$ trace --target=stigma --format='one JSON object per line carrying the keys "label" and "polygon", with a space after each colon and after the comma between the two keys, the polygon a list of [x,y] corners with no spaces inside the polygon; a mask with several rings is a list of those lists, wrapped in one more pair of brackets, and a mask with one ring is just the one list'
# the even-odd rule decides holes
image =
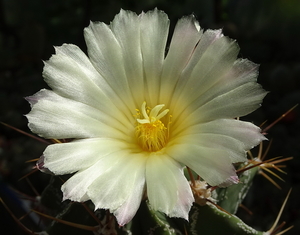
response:
{"label": "stigma", "polygon": [[143,150],[151,152],[155,152],[160,150],[166,145],[168,138],[168,133],[167,129],[168,129],[160,119],[164,117],[169,111],[169,109],[165,109],[164,111],[160,112],[165,105],[161,104],[157,105],[153,108],[146,107],[146,102],[143,103],[140,110],[137,109],[137,117],[136,136],[139,144]]}

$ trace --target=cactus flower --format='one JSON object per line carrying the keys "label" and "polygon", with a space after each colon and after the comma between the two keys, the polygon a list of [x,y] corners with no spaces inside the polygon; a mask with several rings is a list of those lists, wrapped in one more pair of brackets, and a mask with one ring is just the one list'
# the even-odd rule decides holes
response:
{"label": "cactus flower", "polygon": [[246,59],[237,59],[239,48],[236,42],[224,36],[220,30],[202,30],[193,16],[184,17],[178,21],[166,53],[169,24],[169,20],[165,13],[156,9],[139,15],[129,11],[122,10],[109,25],[99,22],[91,23],[84,31],[88,56],[75,45],[67,44],[55,48],[56,52],[44,65],[43,77],[51,89],[44,89],[32,96],[27,98],[33,108],[27,116],[31,130],[44,138],[55,139],[71,139],[71,141],[49,145],[44,152],[39,164],[56,175],[73,174],[62,186],[63,198],[80,202],[91,200],[96,208],[109,209],[116,217],[119,224],[124,225],[132,219],[139,207],[143,196],[147,195],[151,207],[173,217],[188,218],[188,213],[194,200],[191,188],[183,172],[184,167],[188,166],[210,185],[226,186],[239,182],[233,163],[246,161],[246,151],[265,139],[259,128],[251,123],[235,119],[257,109],[266,93],[257,82],[258,66]]}

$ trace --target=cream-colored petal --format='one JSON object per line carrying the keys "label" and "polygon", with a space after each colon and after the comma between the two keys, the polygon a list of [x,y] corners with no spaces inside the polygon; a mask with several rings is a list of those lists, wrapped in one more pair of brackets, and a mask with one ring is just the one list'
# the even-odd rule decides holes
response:
{"label": "cream-colored petal", "polygon": [[[78,202],[89,200],[91,196],[88,196],[88,189],[90,185],[94,183],[96,179],[100,177],[112,168],[116,166],[120,159],[125,158],[123,157],[128,156],[129,150],[125,149],[126,150],[122,150],[115,152],[115,151],[107,154],[103,152],[104,157],[99,157],[98,161],[92,164],[87,168],[77,172],[64,183],[62,187],[63,196],[63,200],[69,199],[73,201],[80,201]],[[111,176],[112,179],[115,176]]]}
{"label": "cream-colored petal", "polygon": [[129,152],[125,155],[120,156],[116,153],[109,157],[114,159],[114,161],[109,160],[101,163],[106,167],[101,172],[100,176],[94,180],[87,190],[87,195],[93,202],[96,208],[108,209],[116,215],[119,224],[123,225],[129,222],[135,214],[140,204],[144,190],[145,182],[145,167],[147,156],[143,153],[135,153]]}
{"label": "cream-colored petal", "polygon": [[136,178],[134,184],[135,182],[134,188],[132,192],[126,200],[119,208],[114,211],[113,212],[117,219],[119,225],[122,226],[130,222],[135,215],[140,205],[143,196],[145,185],[145,178],[144,174],[140,176],[142,177],[140,178]]}
{"label": "cream-colored petal", "polygon": [[[197,124],[211,121],[217,119],[222,119],[240,117],[248,114],[258,108],[259,108],[261,103],[267,92],[262,89],[260,85],[255,82],[250,82],[244,84],[225,93],[212,98],[212,99],[204,104],[205,100],[205,95],[202,102],[201,97],[189,105],[187,105],[187,109],[181,113],[176,109],[173,111],[172,128],[178,132],[179,132]],[[180,108],[178,103],[176,107]]]}
{"label": "cream-colored petal", "polygon": [[34,132],[45,138],[56,138],[60,139],[65,138],[77,138],[100,137],[109,137],[128,140],[128,136],[134,132],[134,126],[128,122],[125,116],[120,115],[116,117],[110,116],[105,112],[102,112],[92,107],[60,96],[49,90],[42,90],[33,96],[28,98],[32,105],[32,109],[29,114],[26,115],[29,121],[29,128]]}
{"label": "cream-colored petal", "polygon": [[44,152],[44,167],[48,168],[52,172],[57,175],[69,174],[78,171],[84,170],[88,168],[98,161],[98,160],[111,154],[129,148],[129,144],[123,141],[113,139],[103,138],[88,138],[90,139],[76,140],[71,142],[65,143],[53,144],[48,146]]}
{"label": "cream-colored petal", "polygon": [[216,82],[212,85],[208,91],[203,93],[201,96],[202,104],[200,101],[199,105],[200,105],[207,102],[215,97],[226,93],[236,88],[246,84],[247,83],[256,83],[257,78],[258,74],[258,65],[246,59],[237,59],[233,64],[231,68],[222,74]]}
{"label": "cream-colored petal", "polygon": [[[178,112],[182,112],[186,108],[193,102],[199,103],[204,102],[202,99],[202,95],[207,92],[214,94],[210,89],[215,84],[222,78],[224,74],[228,73],[232,67],[237,57],[239,49],[235,42],[226,37],[220,37],[208,46],[199,59],[194,67],[189,67],[185,70],[183,72],[174,92],[174,97],[178,97],[174,103],[178,109]],[[177,105],[179,103],[186,103],[185,107]],[[204,34],[200,41],[205,37]],[[200,98],[200,102],[196,99]],[[171,108],[174,106],[172,104]],[[196,46],[199,47],[200,45]]]}
{"label": "cream-colored petal", "polygon": [[[224,96],[223,95],[229,92],[234,92],[228,94],[236,94],[231,96],[236,96],[244,97],[247,93],[252,91],[256,89],[257,93],[261,93],[262,99],[266,93],[256,82],[258,71],[258,66],[255,64],[245,59],[237,59],[230,70],[226,73],[206,92],[200,95],[199,98],[193,101],[188,99],[189,95],[185,100],[178,102],[174,110],[173,115],[172,124],[173,128],[186,129],[190,123],[186,121],[186,117],[192,112],[215,98],[220,96],[222,101]],[[232,115],[233,113],[238,116],[242,116],[242,113],[237,114],[236,111],[238,111],[246,106],[242,105],[242,104],[232,110]],[[230,95],[229,95],[227,100],[223,100],[231,104],[234,97],[230,98]],[[257,105],[251,106],[254,108],[259,107],[260,99],[257,100]],[[205,114],[197,112],[196,115],[205,116]],[[186,107],[184,111],[180,111],[182,107]],[[199,122],[203,121],[202,119],[198,119]],[[237,98],[236,102],[238,102],[240,98]],[[200,108],[200,112],[204,112]],[[221,107],[223,104],[218,105]],[[230,112],[231,110],[226,110]],[[244,101],[247,103],[247,100]],[[236,91],[232,91],[236,89]],[[239,93],[243,92],[243,94]]]}
{"label": "cream-colored petal", "polygon": [[[220,96],[237,88],[247,84],[249,86],[254,87],[251,85],[257,85],[256,81],[258,74],[258,66],[250,61],[246,59],[237,59],[234,63],[231,69],[226,72],[211,86],[209,90],[208,90],[202,94],[199,100],[197,98],[196,102],[198,102],[198,107],[210,101],[216,97]],[[260,86],[256,86],[259,88],[257,90],[262,92],[263,94],[267,94]]]}
{"label": "cream-colored petal", "polygon": [[166,148],[166,153],[174,159],[179,162],[189,167],[193,170],[204,180],[209,184],[213,186],[221,184],[229,180],[236,183],[236,173],[229,156],[229,153],[223,150],[199,146],[195,144],[184,143],[180,144],[176,144]]}
{"label": "cream-colored petal", "polygon": [[123,53],[121,45],[109,26],[103,23],[99,22],[94,23],[92,21],[88,27],[84,31],[84,36],[86,41],[88,52],[89,57],[93,65],[98,72],[106,81],[116,95],[111,97],[114,101],[122,102],[122,108],[126,108],[130,111],[134,112],[136,105],[134,102],[134,99],[131,93],[130,86],[127,79]]}
{"label": "cream-colored petal", "polygon": [[221,29],[217,30],[213,30],[207,29],[203,34],[200,40],[197,44],[190,59],[188,64],[186,66],[184,73],[186,74],[190,74],[198,63],[201,58],[205,53],[208,48],[217,40],[224,36]]}
{"label": "cream-colored petal", "polygon": [[246,156],[246,152],[245,148],[244,143],[240,141],[229,136],[218,134],[204,133],[200,133],[198,134],[193,134],[185,136],[186,137],[179,138],[178,142],[192,144],[204,147],[212,148],[222,150],[225,152],[227,152],[230,159],[232,163],[239,162],[244,162],[247,160]]}
{"label": "cream-colored petal", "polygon": [[206,123],[202,123],[192,126],[184,132],[180,133],[180,136],[192,134],[203,133],[222,135],[229,136],[242,142],[245,150],[248,150],[259,144],[261,141],[266,140],[266,137],[261,133],[261,129],[255,125],[249,122],[233,119],[217,119]]}
{"label": "cream-colored petal", "polygon": [[226,73],[224,73],[222,77],[212,86],[210,90],[212,91],[211,93],[216,96],[220,94],[225,93],[234,88],[242,85],[249,82],[255,82],[257,81],[258,71],[259,66],[256,64],[246,59],[237,59],[234,63],[231,69]]}
{"label": "cream-colored petal", "polygon": [[116,116],[129,111],[122,109],[124,103],[117,100],[112,101],[112,97],[116,96],[115,92],[101,76],[91,63],[89,59],[77,46],[69,44],[65,44],[60,47],[55,47],[56,54],[51,57],[50,60],[45,62],[43,73],[46,82],[53,90],[53,91],[62,96],[88,105],[111,114],[111,116]]}
{"label": "cream-colored petal", "polygon": [[173,145],[179,143],[188,143],[192,142],[197,143],[201,146],[208,147],[212,147],[221,149],[224,148],[231,152],[230,157],[233,162],[237,162],[245,160],[245,151],[249,150],[260,143],[261,141],[266,140],[265,136],[261,134],[260,128],[251,123],[238,120],[234,119],[218,119],[210,122],[193,125],[189,127],[178,132],[179,128],[172,132],[172,139],[168,144]]}
{"label": "cream-colored petal", "polygon": [[139,16],[132,12],[122,10],[114,19],[110,26],[100,23],[91,23],[90,27],[85,30],[85,37],[87,42],[89,54],[92,62],[101,75],[105,78],[110,85],[118,90],[119,98],[133,97],[125,105],[136,108],[140,106],[140,102],[147,100],[149,106],[155,106],[157,100],[159,88],[159,77],[161,73],[162,61],[164,57],[164,50],[167,38],[168,30],[168,20],[166,15],[160,11],[156,10],[142,14]]}
{"label": "cream-colored petal", "polygon": [[160,155],[153,153],[148,159],[146,167],[146,171],[147,193],[150,203],[151,207],[155,210],[161,211],[165,213],[171,217],[180,217],[188,220],[188,213],[194,200],[191,190],[186,178],[184,176],[182,166],[167,155]]}
{"label": "cream-colored petal", "polygon": [[165,55],[165,49],[168,36],[169,23],[168,16],[164,12],[154,9],[153,11],[149,11],[140,15],[139,14],[140,23],[141,51],[142,51],[144,74],[144,88],[143,90],[145,99],[150,107],[153,107],[159,103],[158,99],[159,97],[161,77],[162,67]]}
{"label": "cream-colored petal", "polygon": [[[255,110],[260,107],[261,102],[267,93],[259,84],[252,82],[254,83],[248,83],[234,89],[216,97],[202,106],[197,109],[188,116],[186,117],[186,121],[191,124],[191,123],[211,121],[211,120],[225,118],[232,118],[244,116]],[[195,117],[199,118],[195,121]]]}
{"label": "cream-colored petal", "polygon": [[[258,108],[266,92],[256,83],[257,71],[258,66],[251,62],[241,59],[235,60],[239,49],[235,42],[222,35],[220,30],[212,31],[211,30],[204,33],[187,67],[183,72],[182,76],[177,85],[178,89],[175,90],[174,96],[179,98],[175,99],[170,108],[174,110],[172,123],[175,130],[179,125],[182,129],[187,127],[181,123],[190,124],[189,120],[198,121],[202,122],[220,118],[232,118],[245,115]],[[206,112],[209,108],[210,112]]]}
{"label": "cream-colored petal", "polygon": [[126,76],[127,83],[129,84],[129,88],[133,97],[134,97],[136,107],[140,106],[140,102],[144,99],[144,93],[142,88],[144,87],[144,80],[143,61],[141,49],[141,39],[140,20],[136,13],[129,11],[121,10],[119,14],[117,14],[113,20],[110,25],[111,30],[119,44],[122,55],[122,61],[124,68]]}
{"label": "cream-colored petal", "polygon": [[160,90],[160,102],[169,103],[172,98],[173,93],[178,80],[182,72],[189,62],[191,57],[194,52],[196,45],[199,41],[202,35],[202,31],[199,31],[196,26],[196,21],[193,15],[186,17],[184,17],[177,22],[171,42],[170,47],[163,66],[162,78]]}

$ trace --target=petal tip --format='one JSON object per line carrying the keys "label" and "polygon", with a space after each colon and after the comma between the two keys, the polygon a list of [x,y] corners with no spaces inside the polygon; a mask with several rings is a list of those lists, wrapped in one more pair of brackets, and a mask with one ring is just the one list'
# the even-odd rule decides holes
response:
{"label": "petal tip", "polygon": [[220,188],[224,188],[229,186],[233,184],[238,184],[240,182],[238,176],[236,175],[232,176],[231,176],[228,178],[222,183],[218,185]]}

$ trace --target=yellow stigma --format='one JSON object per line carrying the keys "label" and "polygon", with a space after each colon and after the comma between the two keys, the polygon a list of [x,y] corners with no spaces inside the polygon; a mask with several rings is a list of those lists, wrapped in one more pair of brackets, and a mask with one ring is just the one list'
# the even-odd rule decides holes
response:
{"label": "yellow stigma", "polygon": [[157,105],[151,109],[146,107],[146,102],[142,102],[141,111],[137,109],[137,117],[144,117],[142,118],[137,118],[136,135],[138,139],[138,142],[144,151],[155,152],[163,148],[166,144],[168,136],[167,135],[167,129],[164,124],[160,119],[166,115],[170,110],[166,109],[159,114],[160,110],[164,107],[164,104]]}

